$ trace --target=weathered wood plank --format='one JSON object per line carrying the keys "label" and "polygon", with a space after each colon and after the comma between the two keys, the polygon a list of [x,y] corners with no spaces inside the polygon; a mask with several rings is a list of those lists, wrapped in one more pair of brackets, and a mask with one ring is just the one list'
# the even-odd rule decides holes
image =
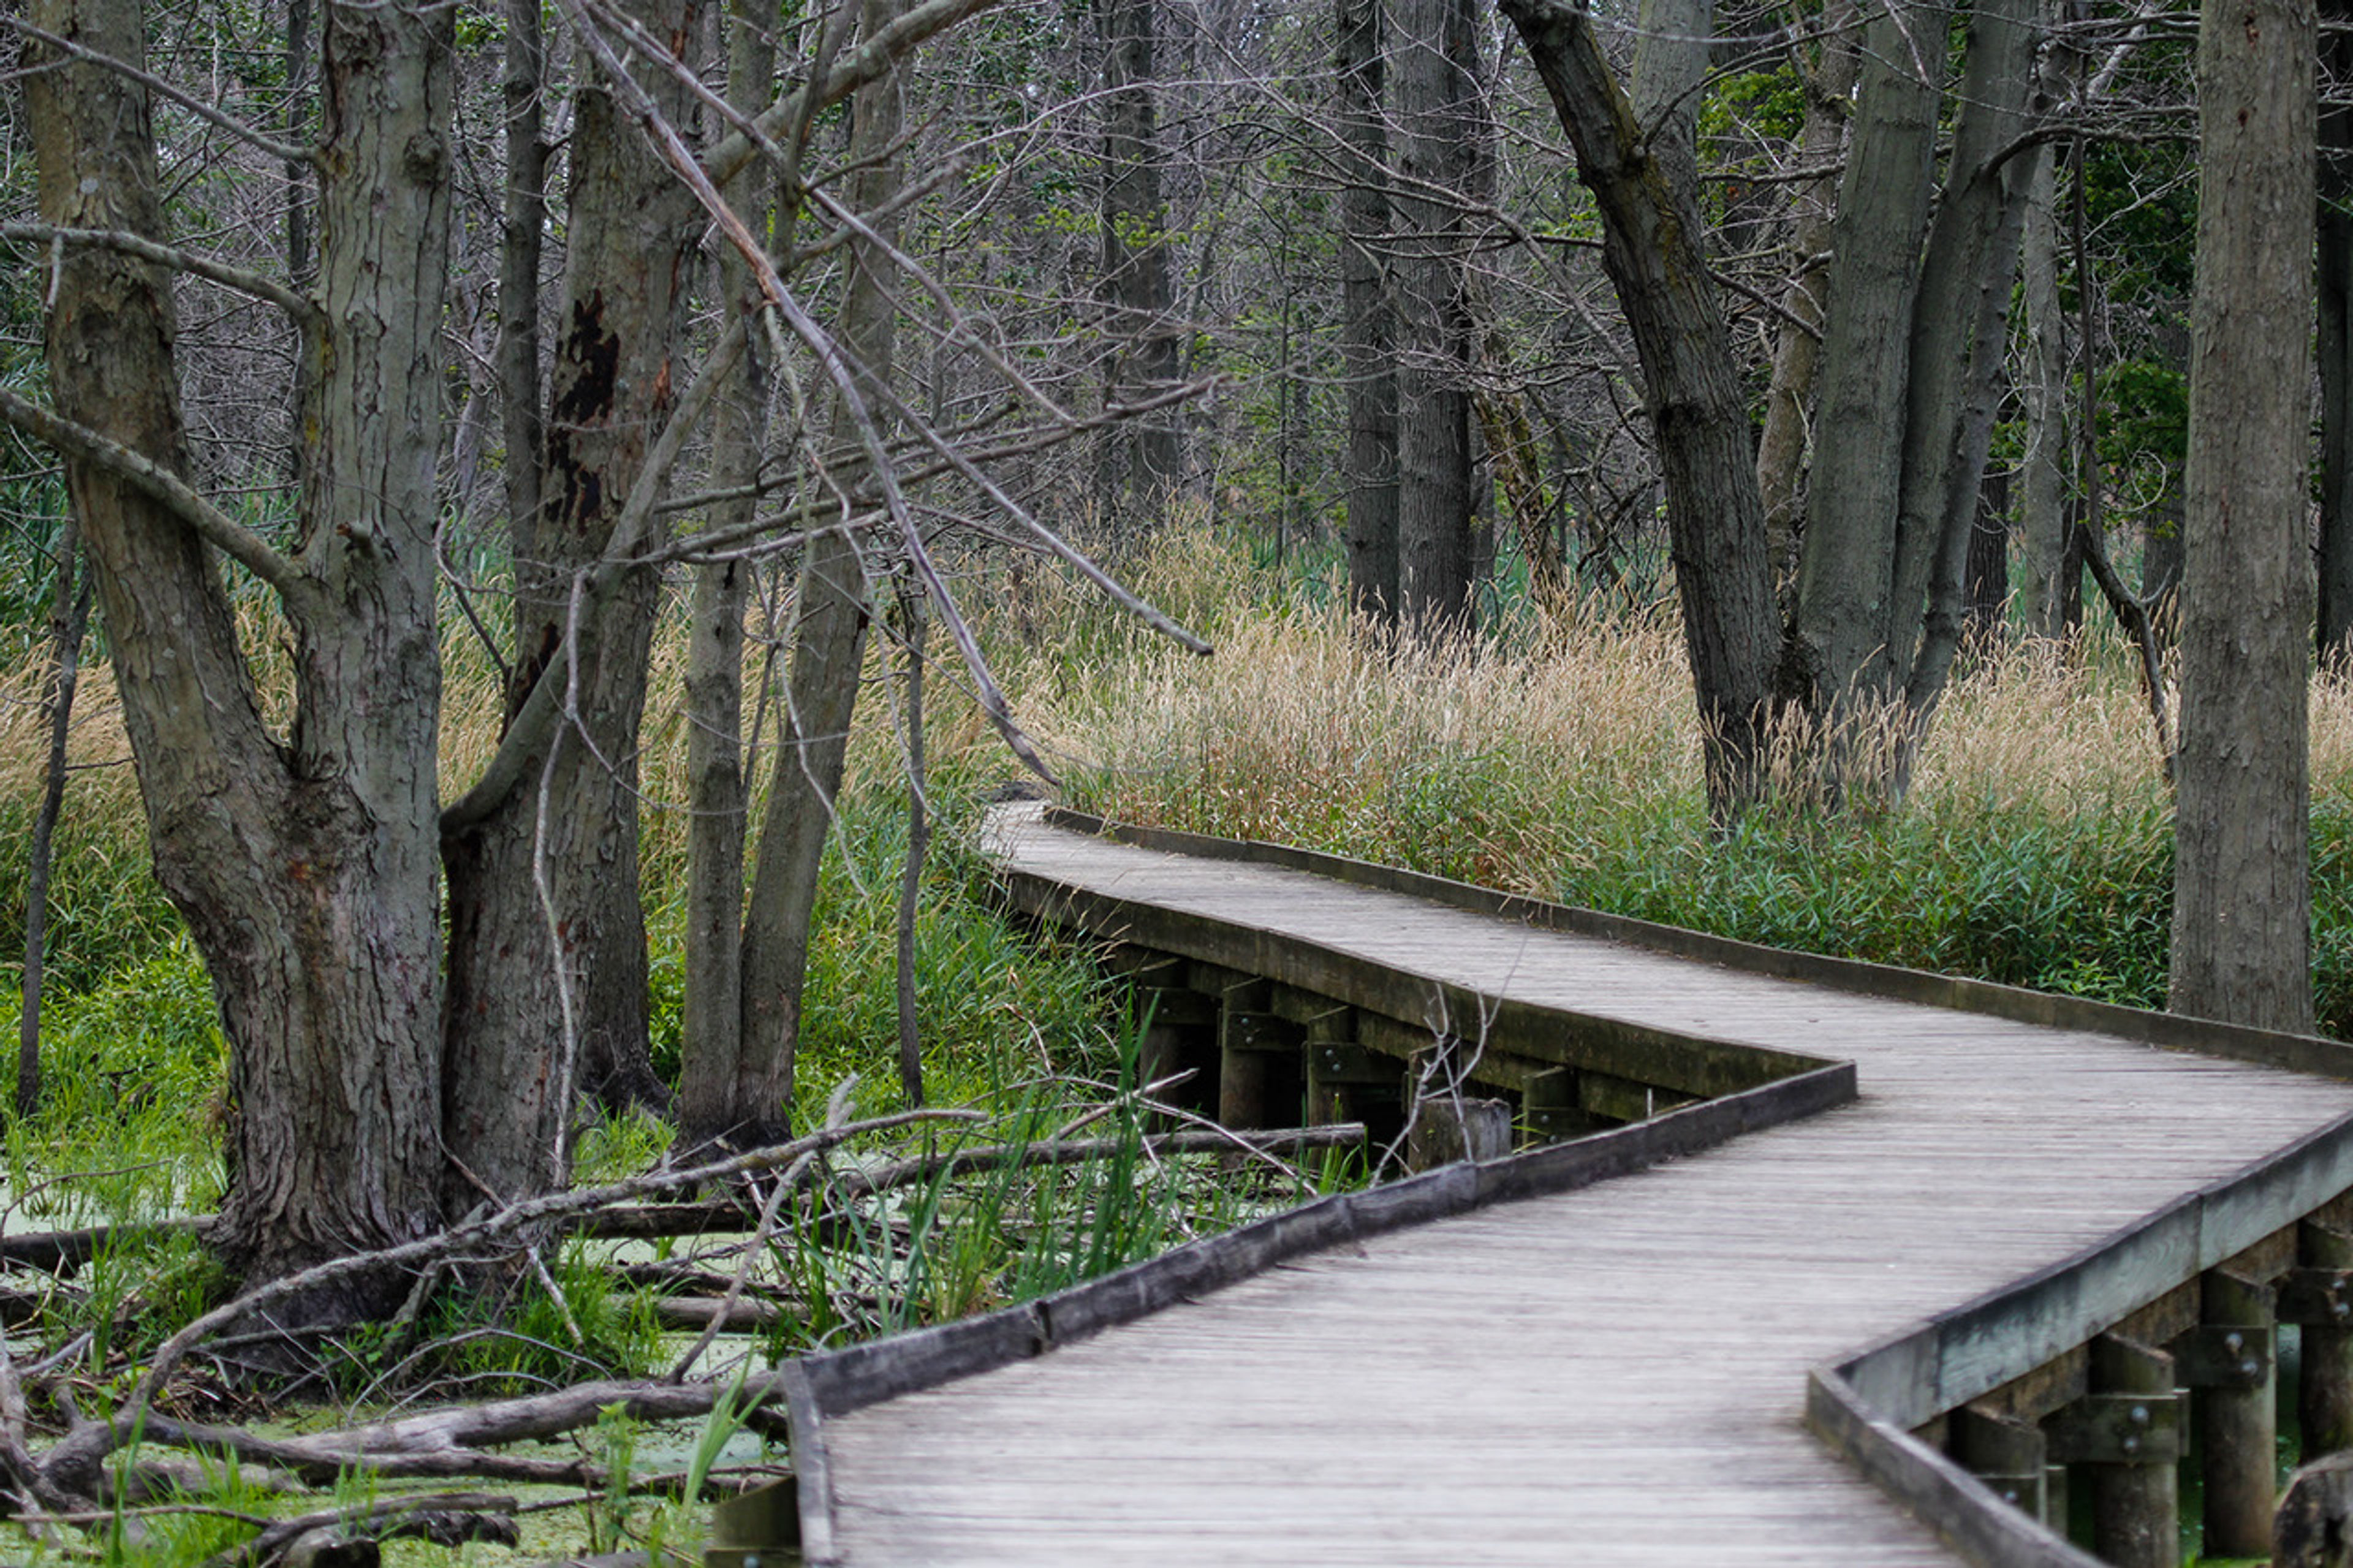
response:
{"label": "weathered wood plank", "polygon": [[[1365,1562],[1397,1552],[1463,1563],[1910,1564],[2086,1561],[1902,1428],[1998,1388],[2029,1418],[2082,1391],[2084,1339],[2121,1321],[2153,1333],[2178,1319],[2181,1284],[2336,1197],[2353,1173],[2346,1130],[2353,1090],[2264,1064],[2345,1067],[2345,1049],[1788,955],[1654,931],[1371,870],[1342,886],[1230,858],[1204,862],[1029,828],[1005,844],[1017,895],[1152,947],[1182,931],[1192,960],[1271,981],[1264,1006],[1298,1013],[1286,986],[1361,1011],[1350,1044],[1389,1038],[1404,1056],[1450,1034],[1493,1056],[1531,1094],[1548,1067],[1694,1094],[1738,1085],[1740,1073],[1850,1059],[1585,1141],[1340,1199],[1346,1236],[1204,1294],[1127,1280],[1103,1296],[1040,1304],[1052,1355],[1026,1356],[1018,1334],[974,1337],[1009,1357],[990,1372],[827,1418],[839,1560],[848,1563]],[[1803,1412],[1905,1503],[1898,1509],[1802,1434]],[[1801,1102],[1827,1113],[1729,1138]],[[2237,1059],[2180,1055],[2194,1037]]]}

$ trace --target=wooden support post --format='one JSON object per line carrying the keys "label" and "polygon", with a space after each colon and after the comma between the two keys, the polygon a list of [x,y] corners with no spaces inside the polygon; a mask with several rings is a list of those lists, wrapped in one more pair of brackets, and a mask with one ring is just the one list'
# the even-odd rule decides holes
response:
{"label": "wooden support post", "polygon": [[1355,1010],[1336,1005],[1301,1020],[1304,1037],[1308,1124],[1317,1126],[1348,1119],[1350,1089],[1362,1082],[1393,1083],[1394,1070],[1376,1070],[1365,1053],[1356,1044]]}
{"label": "wooden support post", "polygon": [[1449,1093],[1425,1094],[1418,1103],[1408,1144],[1408,1166],[1418,1172],[1461,1160],[1489,1161],[1508,1155],[1511,1146],[1511,1107],[1507,1100],[1462,1097]]}
{"label": "wooden support post", "polygon": [[2173,1358],[2156,1348],[2112,1333],[2096,1338],[2091,1346],[2090,1394],[2056,1413],[2045,1427],[2052,1458],[2072,1467],[2090,1488],[2094,1553],[2118,1568],[2179,1568],[2179,1541],[2177,1467],[2179,1447]]}
{"label": "wooden support post", "polygon": [[2276,1498],[2275,1409],[2273,1295],[2268,1286],[2218,1268],[2201,1276],[2202,1323],[2175,1342],[2178,1380],[2192,1389],[2200,1463],[2203,1484],[2204,1555],[2223,1557],[2261,1557],[2270,1552]]}
{"label": "wooden support post", "polygon": [[1241,1129],[1294,1125],[1300,1113],[1299,1055],[1303,1032],[1299,1026],[1266,1010],[1266,982],[1251,981],[1225,990],[1219,1013],[1218,1044],[1219,1063],[1218,1120],[1228,1127]]}
{"label": "wooden support post", "polygon": [[1573,1068],[1556,1067],[1531,1073],[1523,1089],[1523,1121],[1531,1145],[1562,1142],[1597,1131],[1609,1124],[1580,1109],[1578,1074]]}
{"label": "wooden support post", "polygon": [[1951,1413],[1947,1447],[1952,1457],[2004,1500],[2039,1521],[2045,1518],[2046,1437],[2038,1426],[1983,1405],[1969,1405]]}
{"label": "wooden support post", "polygon": [[2353,1233],[2309,1220],[2299,1226],[2298,1260],[2302,1266],[2283,1293],[2281,1321],[2301,1323],[2301,1356],[2298,1384],[2298,1417],[2303,1458],[2307,1463],[2353,1447]]}

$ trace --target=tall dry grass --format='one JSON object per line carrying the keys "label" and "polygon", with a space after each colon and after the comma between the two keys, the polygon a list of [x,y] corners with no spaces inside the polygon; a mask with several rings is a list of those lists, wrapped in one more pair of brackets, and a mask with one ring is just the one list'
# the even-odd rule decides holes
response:
{"label": "tall dry grass", "polygon": [[[1126,820],[1297,843],[1753,940],[1962,973],[2145,1005],[2162,1005],[2170,903],[2170,799],[2136,664],[2119,640],[2094,632],[2070,647],[2032,645],[1978,662],[1955,679],[1898,809],[1831,811],[1812,776],[1812,738],[1792,730],[1777,738],[1777,799],[1727,833],[1710,826],[1702,793],[1697,721],[1678,627],[1662,615],[1587,610],[1482,643],[1385,647],[1331,606],[1217,616],[1218,655],[1208,662],[1130,638],[1085,679],[1050,669],[1025,687],[1036,719],[1075,767],[1077,802]],[[2353,1032],[2353,685],[2317,683],[2313,696],[2316,985],[2326,1026]],[[1176,540],[1145,573],[1181,579],[1192,561],[1214,582],[1230,570],[1203,541]]]}

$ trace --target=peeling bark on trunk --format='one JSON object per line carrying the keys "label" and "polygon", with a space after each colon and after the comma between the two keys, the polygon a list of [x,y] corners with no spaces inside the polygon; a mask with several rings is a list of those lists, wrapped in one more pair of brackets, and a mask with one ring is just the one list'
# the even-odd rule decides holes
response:
{"label": "peeling bark on trunk", "polygon": [[2177,763],[2177,843],[2170,1005],[2180,1014],[2308,1032],[2314,1018],[2309,955],[2307,637],[2312,601],[2306,528],[2315,187],[2316,17],[2310,0],[2208,0],[2200,17],[2198,78],[2201,144],[2186,505],[2187,574],[2182,597],[2180,732]]}
{"label": "peeling bark on trunk", "polygon": [[[435,468],[440,418],[439,322],[447,255],[451,11],[391,4],[326,9],[318,337],[303,367],[315,426],[302,498],[303,542],[283,588],[294,645],[297,719],[283,741],[265,730],[217,572],[186,521],[91,460],[69,463],[69,484],[90,555],[147,812],[156,870],[207,961],[231,1048],[230,1188],[214,1237],[238,1275],[257,1280],[351,1252],[417,1238],[439,1228],[439,969],[433,751],[439,694],[434,611]],[[99,249],[76,249],[59,266],[48,336],[51,389],[60,413],[180,473],[188,461],[176,398],[169,289],[160,271]],[[91,64],[73,63],[27,77],[46,220],[164,237],[147,100],[137,82]],[[122,0],[37,0],[36,24],[105,54],[137,62],[145,53],[140,8]],[[376,1278],[290,1305],[291,1319],[332,1321],[385,1306],[403,1281]]]}
{"label": "peeling bark on trunk", "polygon": [[[566,1177],[565,1130],[575,1091],[614,1102],[662,1098],[647,1065],[647,961],[638,877],[637,755],[659,580],[650,570],[631,574],[591,622],[571,626],[574,582],[604,556],[617,517],[672,405],[684,286],[702,222],[696,204],[584,59],[571,142],[565,293],[558,315],[539,510],[511,519],[519,582],[511,719],[540,679],[556,681],[568,717],[501,804],[445,845],[450,906],[448,1139],[471,1173],[454,1179],[453,1206],[480,1181],[504,1200],[543,1190]],[[650,36],[681,48],[694,35],[695,0],[649,0],[626,8]],[[665,68],[648,67],[643,82],[674,124],[683,121],[684,89]]]}

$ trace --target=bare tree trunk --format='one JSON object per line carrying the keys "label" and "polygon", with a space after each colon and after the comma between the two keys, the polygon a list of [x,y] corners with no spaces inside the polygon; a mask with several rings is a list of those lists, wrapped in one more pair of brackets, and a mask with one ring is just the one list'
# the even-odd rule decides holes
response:
{"label": "bare tree trunk", "polygon": [[[833,528],[812,539],[804,563],[796,616],[787,703],[758,847],[744,936],[743,1054],[729,1105],[728,1123],[739,1139],[772,1134],[789,1126],[807,948],[823,854],[843,775],[848,733],[857,699],[873,599],[863,545],[845,531]],[[839,337],[873,416],[881,418],[879,390],[892,377],[896,335],[896,267],[885,248],[862,239],[849,246],[849,277]],[[860,89],[856,98],[849,163],[859,171],[850,183],[851,205],[871,215],[878,239],[889,243],[896,227],[881,211],[899,184],[899,165],[893,148],[902,119],[902,89],[894,77]],[[892,18],[892,0],[865,0],[861,24],[870,37]],[[836,436],[846,443],[856,437],[853,414],[837,403]]]}
{"label": "bare tree trunk", "polygon": [[47,951],[46,931],[55,827],[62,811],[69,764],[68,747],[82,647],[91,610],[93,584],[85,567],[78,524],[69,518],[60,533],[49,622],[53,662],[43,705],[49,738],[43,797],[33,824],[26,876],[24,957],[20,990],[19,1053],[15,1100],[16,1113],[29,1117],[37,1108],[41,1092],[40,1023]]}
{"label": "bare tree trunk", "polygon": [[1419,629],[1467,626],[1472,612],[1472,452],[1469,396],[1470,320],[1464,295],[1470,230],[1463,210],[1485,121],[1469,0],[1399,0],[1398,34],[1407,43],[1394,74],[1403,178],[1393,205],[1400,219],[1398,460],[1398,609],[1401,622]]}
{"label": "bare tree trunk", "polygon": [[[564,721],[503,800],[449,836],[446,849],[450,910],[448,1139],[468,1160],[452,1204],[477,1181],[508,1200],[565,1180],[571,1100],[582,1089],[612,1103],[663,1098],[647,1065],[648,973],[638,869],[637,759],[658,582],[652,570],[631,572],[599,616],[574,625],[575,584],[604,557],[619,511],[671,406],[685,279],[701,226],[699,208],[585,58],[572,130],[565,292],[553,372],[539,511],[512,518],[518,594],[510,721],[542,679],[564,693]],[[697,0],[644,0],[625,8],[653,38],[692,38]],[[647,66],[644,87],[675,123],[683,117],[684,89],[666,68]]]}
{"label": "bare tree trunk", "polygon": [[504,0],[505,49],[501,82],[508,179],[503,195],[499,306],[500,328],[495,354],[505,443],[504,480],[510,537],[520,540],[535,536],[538,524],[544,439],[540,385],[540,277],[546,216],[547,149],[543,129],[544,55],[541,0]]}
{"label": "bare tree trunk", "polygon": [[2065,499],[2069,437],[2066,421],[2066,366],[2063,313],[2057,282],[2058,234],[2055,155],[2047,145],[2033,152],[2022,250],[2022,300],[2027,340],[2026,366],[2017,392],[2026,414],[2026,449],[2021,460],[2021,479],[2019,515],[2026,635],[2056,640],[2066,636],[2067,619],[2062,574],[2070,558]]}
{"label": "bare tree trunk", "polygon": [[2313,11],[2291,0],[2226,16],[2213,8],[2202,18],[2199,65],[2203,145],[2188,486],[2172,1005],[2178,1011],[2287,1028],[2310,1027],[2306,684],[2300,635],[2309,600],[2303,550],[2304,312],[2311,280],[2302,266],[2314,172],[2301,151],[2314,141]]}
{"label": "bare tree trunk", "polygon": [[2306,523],[2315,186],[2316,17],[2310,0],[2209,0],[2200,16],[2198,73],[2201,146],[2187,490],[2171,1008],[2189,1015],[2301,1032],[2312,1028],[2308,826],[2307,632],[2312,604]]}
{"label": "bare tree trunk", "polygon": [[[1173,319],[1166,210],[1162,197],[1155,64],[1158,0],[1095,0],[1104,64],[1103,215],[1101,276],[1106,310],[1106,402],[1114,405],[1137,402],[1166,391],[1179,381],[1178,340]],[[1180,411],[1166,406],[1103,432],[1102,490],[1105,513],[1123,534],[1150,530],[1161,521],[1181,469]]]}
{"label": "bare tree trunk", "polygon": [[[231,1185],[214,1237],[237,1272],[252,1279],[430,1233],[439,1226],[438,922],[435,899],[435,734],[439,707],[433,562],[453,12],[398,4],[328,6],[318,352],[301,553],[290,561],[207,521],[280,591],[294,640],[297,719],[282,742],[265,729],[218,575],[197,535],[202,506],[128,479],[123,458],[78,453],[67,475],[98,586],[162,883],[185,918],[211,972],[232,1054]],[[58,267],[49,331],[50,386],[60,414],[176,475],[188,466],[176,395],[169,285],[157,269],[104,250],[72,249]],[[45,220],[164,237],[146,92],[133,79],[83,61],[27,76]],[[127,0],[38,0],[37,25],[133,65],[145,56],[141,11]],[[292,1321],[338,1319],[385,1305],[400,1280],[373,1278],[288,1306]]]}
{"label": "bare tree trunk", "polygon": [[[710,562],[696,568],[685,690],[688,733],[688,878],[683,1058],[678,1109],[681,1133],[691,1146],[715,1140],[729,1131],[730,1100],[742,1054],[742,931],[748,804],[743,748],[744,623],[751,568],[745,561]],[[757,503],[752,493],[767,440],[771,372],[765,333],[753,333],[736,384],[714,413],[711,479],[714,491],[746,491],[712,508],[711,525],[720,531],[750,523]],[[734,0],[728,12],[728,95],[732,107],[747,117],[758,114],[774,94],[777,51],[773,8]],[[747,264],[732,249],[721,250],[721,297],[731,309],[749,311],[762,305]],[[766,233],[765,212],[754,209],[753,164],[722,192],[757,233]]]}
{"label": "bare tree trunk", "polygon": [[1899,674],[1888,621],[1896,598],[1897,519],[1903,485],[1905,422],[1922,242],[1934,188],[1932,170],[1946,54],[1947,11],[1938,5],[1894,0],[1869,26],[1859,97],[1836,223],[1813,462],[1799,573],[1796,644],[1810,703],[1835,726],[1858,712],[1868,713],[1894,696]]}
{"label": "bare tree trunk", "polygon": [[[2324,666],[2340,666],[2353,652],[2353,108],[2337,101],[2319,116],[2321,156],[2318,166],[2318,344],[2322,408],[2322,446],[2317,588],[2317,647]],[[2322,35],[2323,64],[2328,78],[2340,84],[2353,79],[2353,7],[2347,0],[2326,0],[2321,12],[2331,26]]]}
{"label": "bare tree trunk", "polygon": [[1646,145],[1643,129],[1600,53],[1588,15],[1567,0],[1503,0],[1503,10],[1521,35],[1574,147],[1581,175],[1594,194],[1603,222],[1603,259],[1636,341],[1665,478],[1669,524],[1687,645],[1704,734],[1707,785],[1713,811],[1726,816],[1754,798],[1779,638],[1749,419],[1725,322],[1702,253],[1695,157],[1688,148]]}
{"label": "bare tree trunk", "polygon": [[1894,587],[1885,635],[1896,658],[1912,721],[1897,771],[1899,790],[1938,703],[1964,633],[1967,557],[2002,383],[2004,351],[2023,225],[2027,169],[2003,158],[2029,126],[2038,0],[1980,0],[1972,16],[1946,190],[1931,226],[1912,328],[1911,374],[1905,425],[1905,468],[1897,521]]}
{"label": "bare tree trunk", "polygon": [[925,1102],[918,1010],[918,927],[922,880],[931,834],[924,731],[924,668],[929,619],[923,590],[909,577],[901,578],[898,604],[906,668],[906,763],[908,791],[908,839],[898,900],[895,980],[900,1076],[902,1092],[910,1107],[922,1108]]}
{"label": "bare tree trunk", "polygon": [[1384,0],[1337,0],[1336,112],[1345,184],[1341,195],[1342,362],[1346,381],[1346,542],[1351,606],[1359,613],[1394,625],[1398,607],[1398,393],[1394,359],[1396,329],[1384,277],[1392,217],[1388,188],[1388,137],[1382,112],[1386,76]]}
{"label": "bare tree trunk", "polygon": [[[1757,456],[1758,482],[1763,493],[1774,579],[1783,597],[1785,613],[1794,614],[1810,409],[1819,359],[1831,246],[1837,181],[1834,173],[1822,173],[1790,186],[1792,274],[1780,301],[1786,315],[1778,334]],[[1852,0],[1831,0],[1820,17],[1820,58],[1804,79],[1807,110],[1795,158],[1802,168],[1831,170],[1841,157],[1861,54],[1852,21]]]}

